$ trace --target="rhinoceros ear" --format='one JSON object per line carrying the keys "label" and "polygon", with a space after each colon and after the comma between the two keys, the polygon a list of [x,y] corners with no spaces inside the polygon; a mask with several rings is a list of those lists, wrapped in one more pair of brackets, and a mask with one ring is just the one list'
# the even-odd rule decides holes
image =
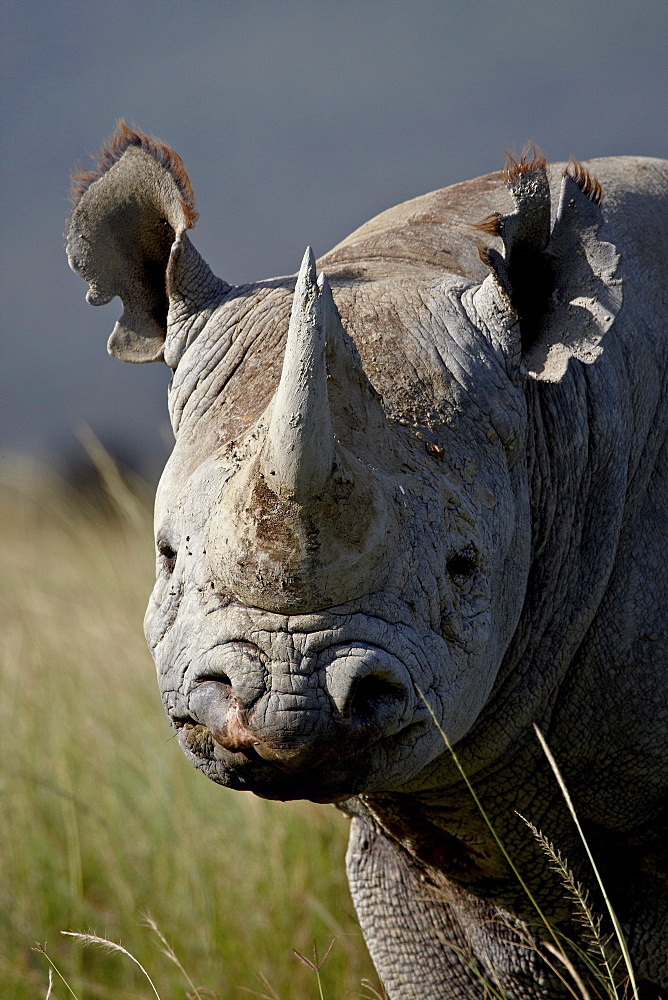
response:
{"label": "rhinoceros ear", "polygon": [[109,353],[124,361],[145,362],[162,360],[167,324],[168,300],[166,282],[173,244],[178,259],[183,259],[184,242],[191,253],[196,253],[183,233],[197,222],[192,188],[180,157],[164,144],[128,127],[121,120],[116,131],[97,158],[97,170],[80,172],[73,177],[72,194],[74,205],[67,237],[67,249],[70,266],[90,284],[87,302],[94,305],[107,304],[116,294],[122,298],[124,310],[107,343]]}
{"label": "rhinoceros ear", "polygon": [[614,246],[597,238],[603,219],[601,186],[578,161],[570,160],[563,173],[560,199],[553,227],[550,223],[550,191],[545,159],[534,150],[530,160],[525,153],[518,162],[511,159],[506,169],[506,179],[517,209],[510,215],[493,214],[475,227],[502,239],[503,253],[489,247],[479,253],[492,272],[482,287],[480,300],[519,332],[519,344],[516,336],[501,337],[505,351],[515,353],[513,366],[523,375],[550,382],[561,381],[571,357],[590,364],[603,352],[599,345],[622,305],[621,282],[613,277],[619,259]]}

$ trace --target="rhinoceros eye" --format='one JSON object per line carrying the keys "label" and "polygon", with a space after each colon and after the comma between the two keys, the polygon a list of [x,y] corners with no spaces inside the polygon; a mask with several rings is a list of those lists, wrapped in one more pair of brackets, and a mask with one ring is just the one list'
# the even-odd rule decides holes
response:
{"label": "rhinoceros eye", "polygon": [[157,544],[158,552],[165,562],[170,572],[173,570],[177,554],[175,550],[165,538],[159,538]]}
{"label": "rhinoceros eye", "polygon": [[451,577],[457,581],[462,581],[470,577],[475,570],[478,564],[478,552],[473,544],[469,543],[468,545],[451,556],[447,562],[447,570]]}

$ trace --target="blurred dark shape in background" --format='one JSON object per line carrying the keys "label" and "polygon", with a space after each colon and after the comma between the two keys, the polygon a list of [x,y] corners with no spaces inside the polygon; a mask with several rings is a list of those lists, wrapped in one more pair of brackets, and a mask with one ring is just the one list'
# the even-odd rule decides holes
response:
{"label": "blurred dark shape in background", "polygon": [[134,496],[148,501],[155,485],[145,477],[145,464],[139,451],[125,438],[109,436],[100,440],[89,430],[85,428],[73,442],[72,447],[60,455],[57,462],[56,472],[75,502],[83,502],[98,514],[108,518],[115,517],[119,514],[118,492],[127,490]]}

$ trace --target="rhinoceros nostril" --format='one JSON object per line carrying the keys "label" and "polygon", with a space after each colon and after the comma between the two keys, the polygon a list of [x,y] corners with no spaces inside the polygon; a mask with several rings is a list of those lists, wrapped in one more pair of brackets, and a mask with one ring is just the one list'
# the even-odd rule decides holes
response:
{"label": "rhinoceros nostril", "polygon": [[241,707],[227,675],[221,674],[214,678],[209,677],[194,684],[189,699],[190,711],[197,722],[208,729],[214,741],[227,750],[234,752],[240,752],[258,743],[258,738],[246,728],[244,711]]}
{"label": "rhinoceros nostril", "polygon": [[226,674],[219,678],[202,680],[196,683],[191,691],[188,701],[189,712],[197,721],[212,730],[217,730],[225,725],[230,706],[234,702],[232,687]]}
{"label": "rhinoceros nostril", "polygon": [[234,691],[229,676],[223,672],[216,675],[196,680],[193,685],[188,700],[189,710],[201,721],[207,723],[205,717],[221,713],[226,714],[228,706],[234,701]]}
{"label": "rhinoceros nostril", "polygon": [[200,685],[209,683],[210,682],[219,684],[226,688],[232,689],[232,684],[228,675],[224,673],[218,673],[220,674],[209,675],[195,682],[194,687],[195,688]]}
{"label": "rhinoceros nostril", "polygon": [[383,727],[393,720],[401,715],[405,705],[406,698],[404,690],[399,686],[381,677],[371,674],[363,678],[358,682],[353,691],[347,707],[347,714],[353,726],[359,727],[371,725]]}

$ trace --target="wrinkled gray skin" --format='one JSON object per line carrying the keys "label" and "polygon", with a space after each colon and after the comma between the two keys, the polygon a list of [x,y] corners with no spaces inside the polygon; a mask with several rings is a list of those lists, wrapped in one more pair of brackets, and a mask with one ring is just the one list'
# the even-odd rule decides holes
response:
{"label": "wrinkled gray skin", "polygon": [[164,360],[175,370],[168,401],[176,442],[156,497],[157,581],[146,616],[146,635],[157,665],[162,698],[186,756],[215,782],[270,798],[334,802],[353,816],[347,863],[351,890],[368,947],[391,1000],[483,996],[480,974],[518,998],[566,997],[569,974],[541,943],[550,936],[491,836],[445,744],[449,740],[503,843],[549,921],[572,938],[580,933],[564,890],[518,811],[555,843],[602,913],[590,867],[532,727],[538,724],[560,766],[624,930],[645,996],[668,987],[668,893],[666,885],[666,501],[666,247],[668,189],[665,163],[627,156],[589,164],[605,195],[580,164],[545,166],[540,159],[418,198],[384,213],[354,233],[315,265],[308,251],[298,279],[279,278],[233,288],[212,275],[184,232],[194,221],[190,188],[179,160],[168,148],[121,127],[95,173],[80,178],[68,243],[71,265],[90,282],[93,305],[121,294],[125,311],[110,340],[109,352],[130,361]]}

